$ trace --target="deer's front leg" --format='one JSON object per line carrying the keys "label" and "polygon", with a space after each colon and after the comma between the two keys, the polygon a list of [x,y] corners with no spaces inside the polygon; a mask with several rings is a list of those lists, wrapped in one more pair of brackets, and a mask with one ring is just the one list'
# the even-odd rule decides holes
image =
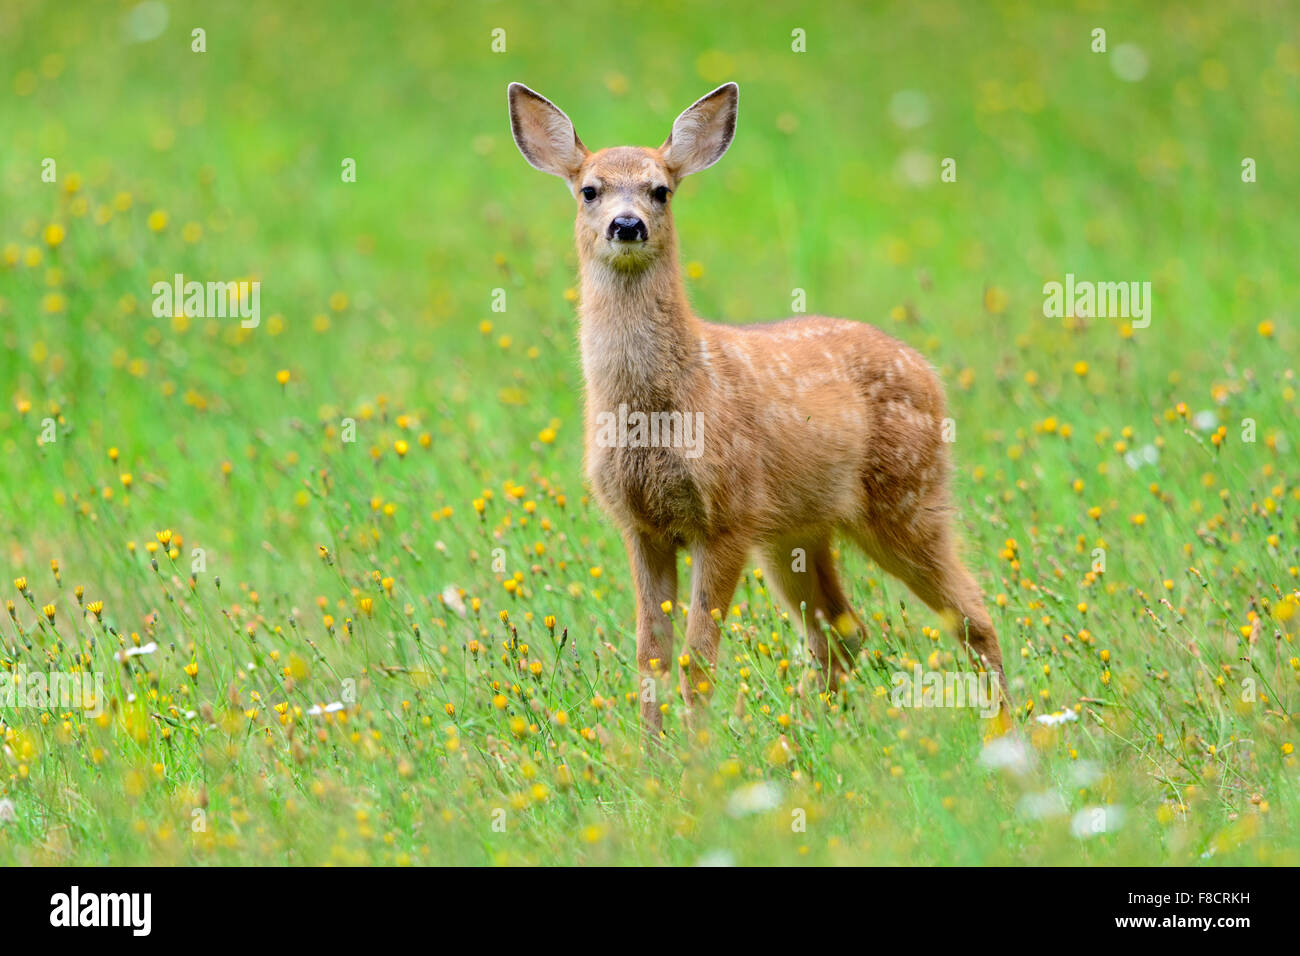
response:
{"label": "deer's front leg", "polygon": [[681,668],[681,691],[686,707],[688,721],[693,730],[699,724],[695,714],[697,696],[707,699],[712,691],[721,635],[719,623],[725,618],[744,566],[747,550],[743,543],[731,537],[696,543],[691,549],[692,569],[691,599],[687,624],[688,665]]}
{"label": "deer's front leg", "polygon": [[637,596],[636,652],[640,680],[638,690],[643,741],[659,744],[662,727],[661,695],[668,685],[666,679],[670,671],[673,651],[672,617],[662,609],[664,602],[675,602],[677,597],[676,548],[670,543],[635,531],[626,534],[625,541]]}

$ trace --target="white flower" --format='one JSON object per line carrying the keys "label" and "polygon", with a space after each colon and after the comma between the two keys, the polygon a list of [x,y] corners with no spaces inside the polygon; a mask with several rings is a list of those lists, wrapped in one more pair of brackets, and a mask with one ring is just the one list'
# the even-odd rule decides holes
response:
{"label": "white flower", "polygon": [[733,792],[728,800],[727,811],[730,816],[738,818],[774,809],[780,805],[781,797],[781,788],[776,784],[764,781],[742,787]]}
{"label": "white flower", "polygon": [[11,799],[0,799],[0,824],[15,822],[17,818],[14,804]]}
{"label": "white flower", "polygon": [[1068,707],[1063,710],[1048,714],[1039,715],[1035,719],[1038,723],[1050,726],[1054,726],[1078,720],[1078,712]]}
{"label": "white flower", "polygon": [[1131,43],[1124,43],[1116,46],[1109,58],[1111,68],[1117,77],[1126,82],[1133,83],[1139,82],[1146,76],[1149,66],[1147,55],[1138,45]]}
{"label": "white flower", "polygon": [[1126,464],[1130,469],[1135,471],[1146,465],[1155,465],[1159,459],[1159,450],[1152,444],[1146,444],[1134,450],[1127,452],[1124,457]]}
{"label": "white flower", "polygon": [[459,616],[464,617],[466,612],[466,607],[457,587],[454,585],[448,585],[442,592],[441,597],[444,604],[458,614]]}
{"label": "white flower", "polygon": [[345,706],[343,703],[335,701],[323,706],[319,705],[314,705],[305,712],[309,715],[315,716],[327,713],[333,713],[343,710]]}
{"label": "white flower", "polygon": [[1195,428],[1200,431],[1210,431],[1218,428],[1218,416],[1213,410],[1204,410],[1196,413],[1193,417],[1192,423]]}
{"label": "white flower", "polygon": [[711,850],[703,855],[698,861],[697,866],[702,867],[731,867],[735,866],[735,860],[731,853],[725,850]]}
{"label": "white flower", "polygon": [[118,653],[117,657],[119,661],[123,661],[129,658],[144,655],[149,655],[155,653],[159,646],[154,642],[149,642],[148,644],[137,647],[129,647]]}
{"label": "white flower", "polygon": [[1021,798],[1017,806],[1018,813],[1023,816],[1030,819],[1042,819],[1064,815],[1068,810],[1064,799],[1059,792],[1052,791],[1027,794]]}
{"label": "white flower", "polygon": [[1079,760],[1071,764],[1068,776],[1073,785],[1079,787],[1087,787],[1096,783],[1103,775],[1100,765],[1093,761]]}
{"label": "white flower", "polygon": [[1005,735],[996,738],[985,744],[978,759],[982,766],[997,769],[1006,769],[1018,774],[1027,773],[1033,764],[1032,753],[1023,739],[1010,735]]}
{"label": "white flower", "polygon": [[1118,830],[1123,823],[1125,812],[1122,806],[1114,805],[1088,807],[1075,814],[1071,821],[1071,832],[1075,837],[1083,839]]}

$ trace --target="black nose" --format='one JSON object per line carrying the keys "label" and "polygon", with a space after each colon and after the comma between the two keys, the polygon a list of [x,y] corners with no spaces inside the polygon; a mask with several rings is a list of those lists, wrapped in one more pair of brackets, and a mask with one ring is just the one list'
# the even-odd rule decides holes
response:
{"label": "black nose", "polygon": [[607,238],[628,241],[645,240],[648,236],[647,228],[642,220],[636,217],[625,217],[616,217],[607,229]]}

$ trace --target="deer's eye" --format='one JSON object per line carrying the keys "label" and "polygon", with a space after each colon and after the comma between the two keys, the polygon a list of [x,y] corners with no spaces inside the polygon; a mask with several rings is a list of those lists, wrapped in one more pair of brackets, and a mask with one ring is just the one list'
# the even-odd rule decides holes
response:
{"label": "deer's eye", "polygon": [[652,190],[652,196],[655,201],[661,203],[666,203],[670,192],[667,186],[663,186],[661,185]]}
{"label": "deer's eye", "polygon": [[597,191],[595,187],[591,186],[587,186],[580,190],[581,194],[586,202],[591,202],[595,200],[597,196]]}

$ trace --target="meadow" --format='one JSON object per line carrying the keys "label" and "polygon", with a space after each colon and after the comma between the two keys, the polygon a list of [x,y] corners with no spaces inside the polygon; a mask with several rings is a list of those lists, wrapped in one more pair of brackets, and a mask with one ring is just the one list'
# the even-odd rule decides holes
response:
{"label": "meadow", "polygon": [[[0,864],[444,864],[1299,864],[1300,494],[1296,181],[1300,181],[1300,17],[1288,2],[1072,3],[1050,11],[1028,3],[620,4],[616,14],[581,4],[5,2],[0,21],[0,676],[25,696],[0,697]],[[565,108],[588,146],[661,143],[679,110],[727,79],[741,84],[738,138],[721,164],[685,181],[674,201],[688,291],[699,314],[730,323],[785,317],[801,289],[809,312],[867,320],[923,351],[943,376],[955,425],[956,496],[968,563],[986,590],[1007,661],[1013,712],[989,721],[972,708],[903,706],[891,696],[893,674],[966,666],[935,615],[848,546],[841,555],[852,601],[871,629],[852,682],[832,697],[811,681],[801,621],[749,570],[729,609],[708,727],[688,734],[677,698],[664,701],[667,757],[655,764],[639,753],[633,592],[620,539],[584,484],[572,199],[560,182],[531,170],[512,145],[504,91],[518,79]],[[1150,320],[1045,314],[1043,285],[1066,278],[1151,284]],[[154,310],[154,284],[179,274],[198,281],[259,281],[260,321]],[[30,705],[29,691],[49,674],[82,675],[98,689],[74,707]]]}

